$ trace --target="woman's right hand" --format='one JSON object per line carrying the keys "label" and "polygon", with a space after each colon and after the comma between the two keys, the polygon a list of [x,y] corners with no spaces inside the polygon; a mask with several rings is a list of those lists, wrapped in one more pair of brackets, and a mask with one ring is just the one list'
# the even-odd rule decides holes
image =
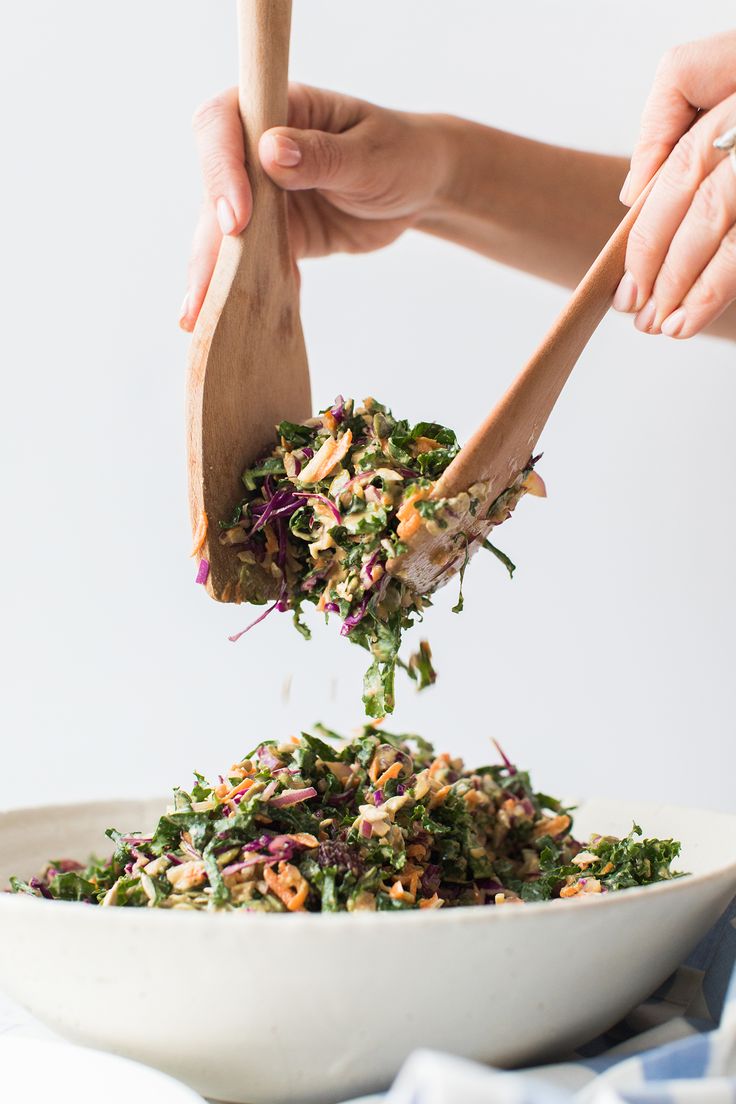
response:
{"label": "woman's right hand", "polygon": [[[258,146],[262,167],[275,182],[289,193],[289,230],[294,260],[337,252],[367,252],[387,245],[434,207],[453,168],[442,117],[409,114],[386,109],[343,95],[292,83],[289,94],[289,127],[277,127],[263,134]],[[182,329],[192,331],[209,284],[223,235],[238,235],[248,224],[253,203],[244,161],[244,146],[236,89],[229,90],[202,105],[194,115],[194,128],[203,174],[205,196],[191,254],[187,292],[179,318]]]}
{"label": "woman's right hand", "polygon": [[[636,327],[645,332],[687,339],[709,326],[736,301],[736,164],[723,149],[714,148],[715,141],[736,127],[736,30],[672,49],[660,64],[642,119],[640,136],[621,198],[630,205],[661,166],[658,177],[631,232],[627,247],[626,272],[614,300],[614,308],[636,313]],[[722,331],[733,337],[733,325]]]}

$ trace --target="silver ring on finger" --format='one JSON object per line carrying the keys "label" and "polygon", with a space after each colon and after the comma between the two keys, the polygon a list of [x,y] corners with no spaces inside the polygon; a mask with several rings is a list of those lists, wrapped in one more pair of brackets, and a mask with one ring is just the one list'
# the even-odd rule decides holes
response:
{"label": "silver ring on finger", "polygon": [[736,175],[736,127],[732,127],[713,142],[714,148],[722,151],[728,153],[732,169]]}

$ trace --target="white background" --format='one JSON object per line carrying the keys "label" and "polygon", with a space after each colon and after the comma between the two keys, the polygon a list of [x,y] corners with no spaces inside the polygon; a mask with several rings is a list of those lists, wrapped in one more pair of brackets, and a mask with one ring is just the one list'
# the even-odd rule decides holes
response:
{"label": "white background", "polygon": [[[0,805],[165,791],[195,768],[215,773],[264,737],[282,737],[320,718],[343,731],[361,723],[360,680],[367,658],[327,628],[308,646],[278,614],[235,646],[226,637],[249,621],[251,610],[215,606],[195,584],[186,507],[183,402],[187,342],[176,325],[199,189],[189,121],[197,102],[232,81],[236,70],[233,6],[220,0],[131,0],[124,5],[36,0],[5,5],[0,47],[3,390],[1,434],[3,506]],[[455,592],[440,595],[425,624],[441,675],[436,687],[421,696],[400,683],[394,728],[416,730],[475,761],[488,758],[493,736],[550,791],[661,798],[733,809],[735,550],[734,347],[711,339],[679,344],[636,334],[628,321],[610,317],[584,355],[542,440],[548,501],[527,499],[497,540],[520,566],[512,584],[496,561],[478,556],[467,576],[465,614],[451,615]],[[668,45],[733,25],[732,4],[659,0],[592,5],[589,0],[528,0],[523,4],[421,0],[295,0],[292,73],[296,78],[405,108],[455,112],[550,141],[620,153],[629,152],[657,59]],[[381,255],[310,262],[303,266],[303,314],[318,405],[338,393],[383,397],[399,414],[445,421],[466,436],[519,368],[564,302],[564,292],[434,240],[409,235]]]}

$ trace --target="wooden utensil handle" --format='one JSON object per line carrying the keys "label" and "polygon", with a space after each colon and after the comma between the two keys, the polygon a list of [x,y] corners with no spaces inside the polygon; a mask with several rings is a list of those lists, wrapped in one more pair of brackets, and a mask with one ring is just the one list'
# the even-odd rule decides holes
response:
{"label": "wooden utensil handle", "polygon": [[[576,361],[598,325],[609,309],[616,290],[624,274],[627,245],[630,232],[639,215],[654,184],[656,176],[643,191],[625,215],[591,266],[571,298],[564,313],[559,320],[556,330],[556,341],[564,340],[565,330],[575,329]],[[590,311],[589,326],[585,331],[579,327],[580,310]],[[546,341],[551,345],[551,334]]]}
{"label": "wooden utensil handle", "polygon": [[[433,497],[450,497],[468,488],[468,474],[471,470],[475,480],[489,480],[494,496],[510,485],[529,460],[541,433],[573,368],[610,306],[617,287],[624,273],[626,250],[629,234],[654,183],[656,175],[624,217],[583,278],[560,315],[524,368],[440,479],[433,492]],[[505,465],[499,469],[499,457],[503,457]]]}
{"label": "wooden utensil handle", "polygon": [[[262,169],[258,152],[258,142],[263,133],[274,126],[285,125],[288,119],[288,69],[292,0],[238,0],[239,68],[239,109],[244,131],[245,157],[253,198],[253,212],[247,232],[250,239],[262,231],[277,231],[280,260],[290,264],[288,245],[285,235],[286,220],[285,209],[286,197]],[[274,212],[282,226],[274,226]]]}

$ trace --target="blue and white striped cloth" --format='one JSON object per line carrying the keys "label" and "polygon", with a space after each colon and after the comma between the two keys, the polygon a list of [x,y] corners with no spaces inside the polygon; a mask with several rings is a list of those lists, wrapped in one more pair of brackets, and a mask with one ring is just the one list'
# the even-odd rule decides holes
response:
{"label": "blue and white striped cloth", "polygon": [[503,1072],[437,1052],[417,1051],[406,1063],[388,1094],[382,1098],[385,1104],[736,1104],[736,899],[688,960],[654,995],[612,1030],[560,1063],[513,1072]]}

